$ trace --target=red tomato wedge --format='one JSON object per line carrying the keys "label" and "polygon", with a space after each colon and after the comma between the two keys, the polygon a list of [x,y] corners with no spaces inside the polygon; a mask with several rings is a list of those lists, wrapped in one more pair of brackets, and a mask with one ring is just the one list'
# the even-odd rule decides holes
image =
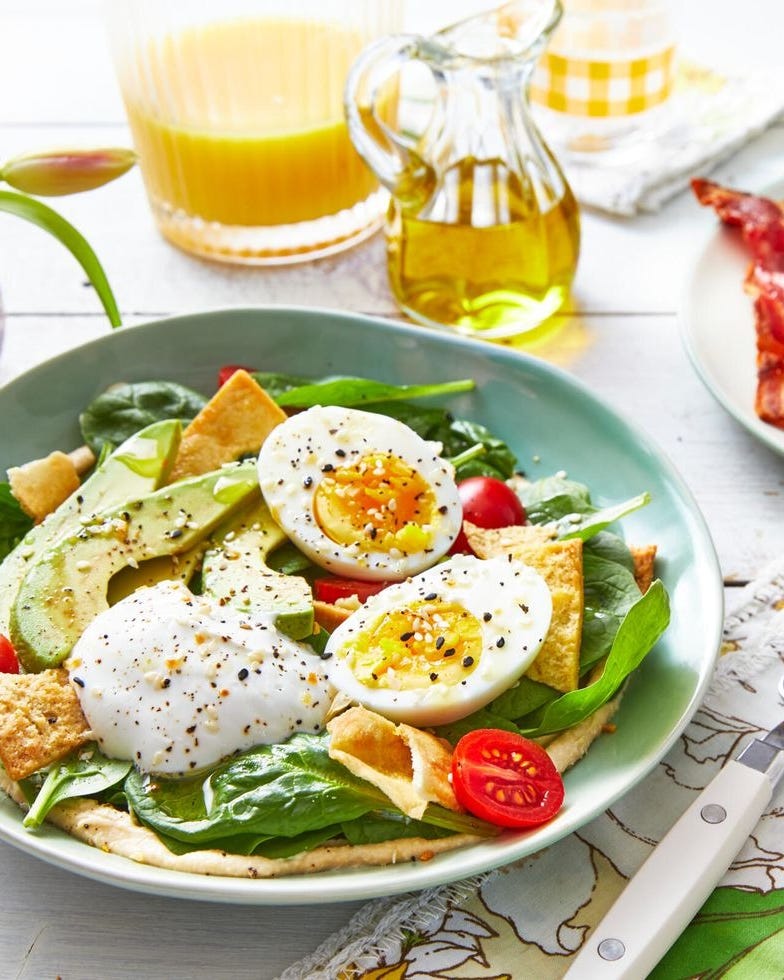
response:
{"label": "red tomato wedge", "polygon": [[363,604],[370,596],[377,594],[391,583],[384,581],[364,581],[334,576],[319,578],[314,581],[313,586],[315,599],[327,603],[333,603],[338,599],[356,595]]}
{"label": "red tomato wedge", "polygon": [[235,372],[239,370],[244,370],[252,373],[254,369],[243,365],[227,365],[220,367],[218,373],[218,387],[222,387]]}
{"label": "red tomato wedge", "polygon": [[20,672],[20,664],[15,649],[8,638],[0,633],[0,673],[7,673],[16,674]]}
{"label": "red tomato wedge", "polygon": [[[513,490],[502,481],[492,477],[476,476],[467,479],[458,484],[458,493],[463,509],[463,519],[481,528],[497,528],[525,524],[527,517],[524,507]],[[469,554],[473,553],[462,529],[450,550],[451,554],[464,553]]]}
{"label": "red tomato wedge", "polygon": [[548,821],[558,812],[564,800],[564,786],[560,775],[551,759],[542,747],[517,734],[498,729],[477,729],[461,738],[454,750],[452,761],[452,786],[458,802],[470,813],[496,825],[512,828],[530,828]]}

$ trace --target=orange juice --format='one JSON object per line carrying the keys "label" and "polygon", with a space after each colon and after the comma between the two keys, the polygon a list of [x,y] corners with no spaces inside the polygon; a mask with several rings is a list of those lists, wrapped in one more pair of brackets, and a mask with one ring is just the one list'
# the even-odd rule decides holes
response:
{"label": "orange juice", "polygon": [[152,42],[135,56],[134,84],[123,86],[127,110],[147,189],[156,211],[229,226],[281,226],[316,220],[349,209],[368,198],[379,186],[351,145],[342,113],[343,88],[348,69],[366,40],[358,31],[335,24],[283,18],[238,19],[188,28]]}

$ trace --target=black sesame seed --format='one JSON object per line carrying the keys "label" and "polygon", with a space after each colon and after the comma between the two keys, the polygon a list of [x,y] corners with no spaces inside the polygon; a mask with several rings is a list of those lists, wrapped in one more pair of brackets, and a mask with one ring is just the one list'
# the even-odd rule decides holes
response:
{"label": "black sesame seed", "polygon": [[486,612],[483,614],[483,618],[484,622],[488,622],[492,619],[492,615],[490,612]]}
{"label": "black sesame seed", "polygon": [[331,472],[334,470],[334,466],[330,463],[325,463],[321,468],[321,472]]}
{"label": "black sesame seed", "polygon": [[306,476],[303,481],[303,485],[306,489],[311,487],[313,483],[313,478],[310,476]]}
{"label": "black sesame seed", "polygon": [[505,645],[505,640],[503,637],[499,637],[497,641],[496,640],[496,645],[499,649]]}
{"label": "black sesame seed", "polygon": [[450,648],[443,652],[443,657],[450,657],[456,654],[456,648]]}
{"label": "black sesame seed", "polygon": [[336,454],[337,456],[342,458],[346,456],[346,451],[340,448],[336,450]]}
{"label": "black sesame seed", "polygon": [[440,650],[445,643],[445,639],[443,636],[439,636],[435,642],[435,649]]}
{"label": "black sesame seed", "polygon": [[427,601],[433,601],[437,599],[439,594],[435,592],[431,592],[424,597],[426,602]]}
{"label": "black sesame seed", "polygon": [[249,675],[249,670],[246,668],[241,668],[238,673],[238,679],[243,682]]}
{"label": "black sesame seed", "polygon": [[82,679],[78,677],[74,677],[72,681],[80,687],[83,688],[85,687],[85,683]]}
{"label": "black sesame seed", "polygon": [[406,642],[415,636],[413,631],[409,631],[400,635],[399,639],[403,642]]}
{"label": "black sesame seed", "polygon": [[429,675],[431,681],[436,681],[438,677],[438,673],[432,671]]}
{"label": "black sesame seed", "polygon": [[474,663],[474,658],[470,656],[465,656],[462,661],[462,665],[467,668],[472,666]]}
{"label": "black sesame seed", "polygon": [[162,686],[164,689],[169,687],[171,683],[171,679],[169,678],[165,678],[162,682]]}

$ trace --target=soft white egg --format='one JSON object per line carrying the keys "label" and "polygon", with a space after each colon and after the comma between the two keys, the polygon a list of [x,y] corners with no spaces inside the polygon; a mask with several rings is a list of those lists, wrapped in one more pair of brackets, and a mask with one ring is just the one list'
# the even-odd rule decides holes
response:
{"label": "soft white egg", "polygon": [[289,537],[313,562],[336,574],[369,580],[400,580],[432,565],[449,550],[461,527],[462,510],[451,464],[439,455],[439,446],[429,443],[404,424],[391,417],[340,407],[315,407],[292,417],[275,428],[262,446],[258,459],[259,485],[274,518]]}
{"label": "soft white egg", "polygon": [[333,693],[321,659],[306,645],[298,643],[278,632],[270,620],[247,616],[204,597],[194,595],[180,582],[168,581],[137,591],[95,618],[75,645],[67,665],[85,716],[103,752],[112,757],[133,760],[142,772],[185,774],[205,768],[232,754],[259,744],[282,742],[296,731],[322,731]]}
{"label": "soft white egg", "polygon": [[520,678],[539,652],[549,627],[552,614],[552,597],[546,582],[535,570],[517,560],[498,558],[483,560],[470,556],[457,556],[407,581],[389,586],[366,603],[334,631],[327,645],[330,677],[336,688],[348,697],[394,721],[427,726],[453,722],[487,704]]}

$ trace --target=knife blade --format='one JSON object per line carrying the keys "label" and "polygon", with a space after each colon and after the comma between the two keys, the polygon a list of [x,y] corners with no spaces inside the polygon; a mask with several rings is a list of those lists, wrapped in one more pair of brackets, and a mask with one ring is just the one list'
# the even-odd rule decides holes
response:
{"label": "knife blade", "polygon": [[784,722],[761,738],[754,738],[734,760],[728,761],[655,848],[585,943],[566,974],[567,980],[643,980],[672,945],[713,890],[759,820],[784,772]]}

